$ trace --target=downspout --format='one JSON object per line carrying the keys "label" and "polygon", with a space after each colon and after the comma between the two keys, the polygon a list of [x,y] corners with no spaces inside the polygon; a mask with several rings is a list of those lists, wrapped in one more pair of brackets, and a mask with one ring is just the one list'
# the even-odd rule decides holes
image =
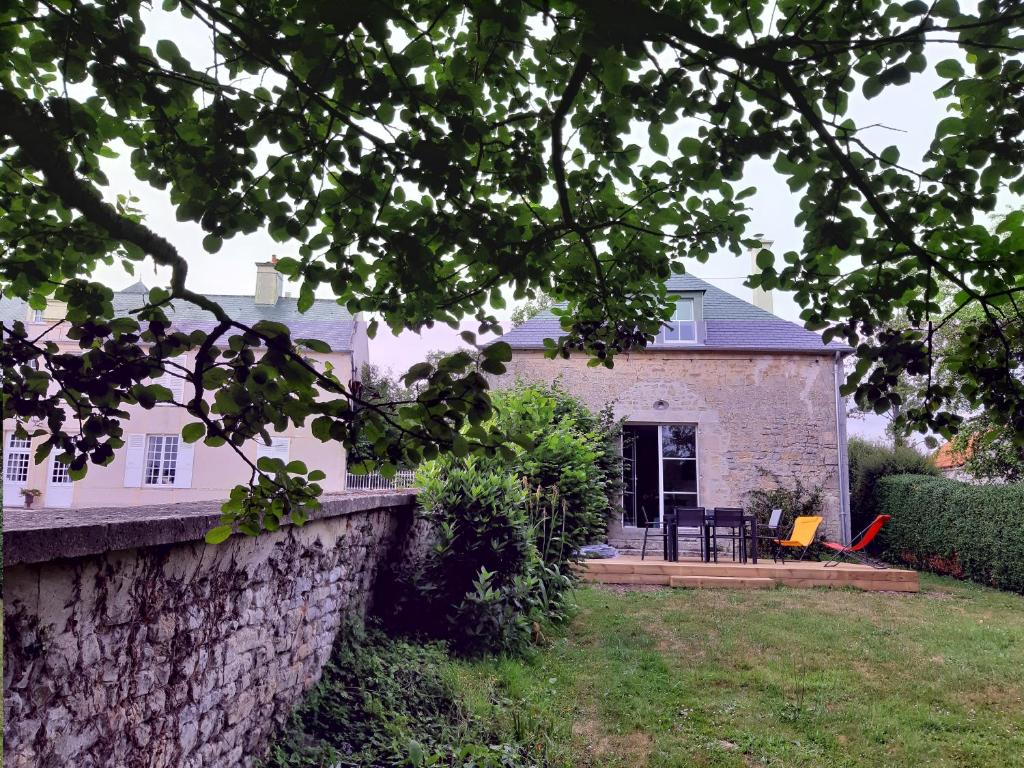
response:
{"label": "downspout", "polygon": [[837,444],[840,500],[840,531],[841,543],[849,544],[852,535],[851,526],[849,488],[849,478],[846,423],[846,409],[840,392],[842,381],[842,354],[837,351],[834,358],[834,376]]}

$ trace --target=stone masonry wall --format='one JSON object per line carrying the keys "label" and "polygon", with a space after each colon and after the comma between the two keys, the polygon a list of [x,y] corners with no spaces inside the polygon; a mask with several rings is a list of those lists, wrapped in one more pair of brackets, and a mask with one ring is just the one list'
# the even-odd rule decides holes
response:
{"label": "stone masonry wall", "polygon": [[686,350],[648,351],[616,357],[614,369],[587,366],[585,357],[547,360],[541,351],[516,350],[497,386],[508,386],[518,379],[552,382],[559,379],[563,387],[597,410],[611,402],[617,416],[633,423],[697,423],[699,504],[703,506],[742,506],[747,491],[773,485],[757,468],[770,469],[789,484],[797,477],[807,485],[823,486],[826,510],[824,529],[831,538],[841,538],[839,465],[833,359],[823,355],[741,353]]}
{"label": "stone masonry wall", "polygon": [[[79,768],[247,767],[263,750],[271,733],[318,680],[341,622],[366,613],[380,565],[410,547],[413,495],[399,494],[356,495],[328,502],[317,520],[256,538],[234,537],[221,545],[207,546],[201,540],[216,506],[178,505],[157,510],[67,512],[74,525],[52,528],[47,545],[45,525],[21,512],[9,512],[5,525],[4,759],[9,768],[68,766]],[[113,548],[112,541],[132,545]]]}

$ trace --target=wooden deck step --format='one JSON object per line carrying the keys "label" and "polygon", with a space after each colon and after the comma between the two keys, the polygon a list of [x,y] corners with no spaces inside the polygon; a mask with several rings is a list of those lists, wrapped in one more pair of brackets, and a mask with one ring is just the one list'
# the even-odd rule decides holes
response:
{"label": "wooden deck step", "polygon": [[774,587],[776,583],[774,579],[761,577],[698,576],[671,576],[669,582],[671,587],[698,588],[762,589]]}
{"label": "wooden deck step", "polygon": [[588,560],[587,569],[594,573],[609,574],[647,574],[708,576],[721,577],[760,577],[778,579],[789,578],[800,580],[809,578],[819,581],[847,581],[852,578],[876,581],[904,581],[912,572],[900,569],[875,570],[864,567],[843,566],[835,568],[826,568],[820,563],[774,564],[770,562],[758,565],[738,564],[669,563],[662,561],[632,561],[624,559]]}
{"label": "wooden deck step", "polygon": [[827,567],[822,562],[775,562],[763,560],[757,564],[725,562],[715,564],[692,560],[670,562],[654,559],[641,560],[635,557],[623,556],[618,558],[590,560],[580,566],[581,575],[586,581],[625,584],[673,584],[693,586],[729,585],[737,588],[766,586],[765,582],[798,588],[819,587],[854,587],[867,590],[914,592],[919,590],[918,575],[915,571],[896,568],[880,570],[861,565],[843,564],[836,567]]}

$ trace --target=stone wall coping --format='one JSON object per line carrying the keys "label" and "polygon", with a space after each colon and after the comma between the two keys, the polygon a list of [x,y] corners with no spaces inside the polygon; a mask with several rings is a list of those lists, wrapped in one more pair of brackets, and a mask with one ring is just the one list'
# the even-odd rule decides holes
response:
{"label": "stone wall coping", "polygon": [[[5,509],[3,523],[3,567],[99,554],[110,551],[197,541],[201,541],[208,530],[219,523],[221,500],[131,507],[76,509]],[[350,492],[321,497],[322,507],[310,517],[310,521],[345,516],[374,509],[411,507],[415,502],[416,490]]]}

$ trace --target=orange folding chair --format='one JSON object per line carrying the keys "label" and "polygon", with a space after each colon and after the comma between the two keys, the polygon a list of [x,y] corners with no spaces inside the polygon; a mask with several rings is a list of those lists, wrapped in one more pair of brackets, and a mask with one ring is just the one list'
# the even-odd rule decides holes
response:
{"label": "orange folding chair", "polygon": [[843,545],[837,542],[823,541],[822,545],[836,552],[825,565],[826,567],[838,565],[843,557],[848,557],[861,563],[879,569],[886,569],[887,565],[865,555],[863,551],[878,534],[886,522],[892,519],[890,515],[885,514],[877,516],[866,528],[853,538],[850,545]]}
{"label": "orange folding chair", "polygon": [[784,562],[785,558],[784,553],[787,550],[801,549],[800,556],[795,559],[803,560],[815,538],[817,531],[823,520],[822,516],[800,516],[795,519],[792,533],[788,539],[775,539],[774,559]]}

